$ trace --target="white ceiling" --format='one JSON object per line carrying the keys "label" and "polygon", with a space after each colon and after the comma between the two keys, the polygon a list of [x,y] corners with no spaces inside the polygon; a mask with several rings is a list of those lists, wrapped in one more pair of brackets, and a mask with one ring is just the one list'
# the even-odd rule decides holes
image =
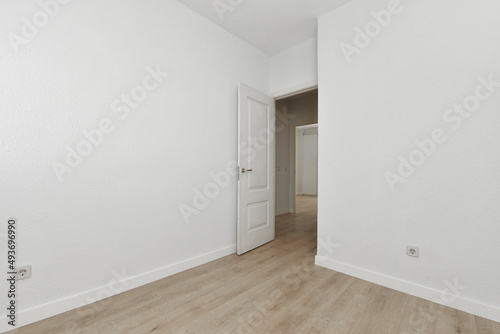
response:
{"label": "white ceiling", "polygon": [[[309,39],[317,37],[317,17],[334,9],[350,0],[176,0],[189,7],[222,27],[253,45],[268,55],[272,56]],[[226,11],[221,19],[215,8],[215,3],[224,4],[233,11]],[[237,4],[232,7],[229,3]]]}

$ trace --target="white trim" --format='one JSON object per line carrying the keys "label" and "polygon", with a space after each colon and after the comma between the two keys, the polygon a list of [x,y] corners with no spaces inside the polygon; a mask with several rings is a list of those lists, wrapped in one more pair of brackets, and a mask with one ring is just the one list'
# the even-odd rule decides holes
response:
{"label": "white trim", "polygon": [[[357,267],[330,259],[318,256],[316,256],[315,261],[316,265],[339,272],[370,282],[395,290],[431,301],[441,300],[441,291],[435,289],[399,279],[376,272]],[[446,304],[446,306],[459,310],[494,321],[500,322],[500,309],[495,307],[461,297],[457,297],[455,301],[450,304]]]}
{"label": "white trim", "polygon": [[[54,316],[80,307],[86,304],[87,298],[96,299],[100,291],[107,288],[109,286],[102,286],[97,288],[38,306],[20,312],[17,316],[17,320],[18,326],[14,327],[7,325],[7,320],[5,316],[0,317],[0,333],[18,328],[39,321],[49,318]],[[176,263],[148,272],[133,277],[129,277],[121,282],[126,282],[123,286],[123,292],[151,283],[198,266],[208,263],[223,257],[236,253],[236,245],[232,245],[221,249],[198,256]],[[113,293],[114,296],[119,293]]]}
{"label": "white trim", "polygon": [[318,81],[317,79],[315,80],[298,85],[282,90],[275,92],[274,92],[270,95],[277,100],[283,99],[289,97],[303,93],[309,91],[314,90],[318,88]]}
{"label": "white trim", "polygon": [[278,212],[278,209],[275,213],[275,216],[278,216],[284,214],[290,213],[287,209],[284,209],[280,210]]}

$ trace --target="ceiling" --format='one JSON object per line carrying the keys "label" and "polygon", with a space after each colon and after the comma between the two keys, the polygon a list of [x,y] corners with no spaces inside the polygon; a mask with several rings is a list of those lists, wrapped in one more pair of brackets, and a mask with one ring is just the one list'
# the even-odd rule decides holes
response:
{"label": "ceiling", "polygon": [[[350,0],[177,0],[232,33],[238,36],[270,56],[272,56],[317,36],[317,17],[330,11],[349,1]],[[229,4],[233,2],[234,6]]]}

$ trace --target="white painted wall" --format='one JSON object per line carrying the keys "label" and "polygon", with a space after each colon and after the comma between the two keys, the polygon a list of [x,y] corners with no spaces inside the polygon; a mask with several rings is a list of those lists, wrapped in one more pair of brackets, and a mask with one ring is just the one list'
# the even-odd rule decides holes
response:
{"label": "white painted wall", "polygon": [[303,193],[302,187],[303,171],[302,167],[303,165],[303,157],[304,145],[303,139],[304,133],[304,129],[300,127],[297,127],[296,130],[295,144],[296,142],[295,151],[296,151],[295,158],[295,164],[296,168],[295,177],[295,195],[302,195]]}
{"label": "white painted wall", "polygon": [[[234,252],[236,240],[236,178],[232,176],[229,184],[221,188],[220,194],[186,224],[179,210],[179,204],[192,204],[195,188],[201,189],[212,180],[210,172],[225,171],[227,162],[236,160],[237,84],[241,81],[269,94],[270,58],[241,40],[175,1],[105,1],[74,1],[63,6],[27,45],[21,45],[19,54],[14,54],[7,38],[1,38],[0,91],[1,188],[0,197],[2,222],[12,215],[19,219],[19,264],[32,264],[33,277],[18,284],[21,325],[83,304],[114,278],[113,269],[132,278],[127,289]],[[65,174],[61,184],[52,169],[53,161],[64,162],[67,146],[75,147],[84,138],[81,131],[95,129],[104,118],[109,118],[116,129],[70,174]],[[157,67],[171,75],[122,121],[111,109],[112,102],[142,83],[148,66]],[[0,13],[0,35],[5,37],[10,32],[21,34],[22,16],[31,17],[41,9],[36,1],[2,2]],[[2,240],[1,258],[5,259],[5,244]]]}
{"label": "white painted wall", "polygon": [[[276,148],[276,175],[275,182],[276,184],[275,189],[276,193],[275,204],[276,209],[275,212],[276,215],[284,214],[289,212],[289,173],[290,175],[289,166],[290,157],[289,138],[289,120],[284,118],[277,117],[276,126],[275,142]],[[276,103],[276,112],[285,116],[289,113],[288,101],[284,100],[278,100]]]}
{"label": "white painted wall", "polygon": [[[478,2],[462,0],[454,1],[439,0],[401,1],[402,11],[364,48],[360,48],[349,64],[339,48],[342,42],[353,44],[355,26],[363,28],[371,21],[370,10],[379,11],[388,7],[388,1],[354,0],[319,19],[319,120],[322,130],[319,136],[319,239],[332,245],[331,249],[319,249],[317,261],[321,265],[432,300],[443,298],[440,292],[452,293],[448,285],[456,280],[466,289],[459,289],[455,299],[445,294],[447,304],[500,322],[500,305],[498,236],[500,232],[500,154],[500,87],[492,95],[485,87],[478,89],[481,95],[491,94],[467,120],[454,113],[452,123],[442,119],[446,111],[476,92],[476,87],[482,85],[477,78],[493,73],[496,82],[500,82],[500,22],[498,18],[500,2],[492,0]],[[446,131],[447,140],[403,183],[398,183],[392,193],[384,175],[388,171],[397,173],[399,155],[406,158],[419,147],[413,141],[428,138],[435,127]],[[418,259],[407,257],[404,252],[407,245],[419,246],[421,255]],[[463,123],[459,129],[452,129],[461,118]]]}
{"label": "white painted wall", "polygon": [[317,86],[318,81],[317,58],[317,40],[315,37],[272,57],[271,62],[271,73],[270,84],[273,97],[279,97],[311,87]]}
{"label": "white painted wall", "polygon": [[318,157],[317,153],[318,143],[318,134],[304,134],[303,138],[303,142],[302,179],[302,193],[306,195],[317,196],[317,175]]}
{"label": "white painted wall", "polygon": [[308,195],[317,196],[318,173],[318,125],[313,126],[297,127],[296,130],[296,173],[295,194]]}
{"label": "white painted wall", "polygon": [[276,135],[276,164],[277,168],[276,181],[276,213],[277,215],[293,211],[293,202],[295,195],[294,189],[295,179],[295,127],[298,125],[317,123],[318,117],[318,98],[316,92],[309,92],[297,97],[293,97],[277,101],[277,112],[287,116],[286,118],[278,117],[276,126],[277,130]]}

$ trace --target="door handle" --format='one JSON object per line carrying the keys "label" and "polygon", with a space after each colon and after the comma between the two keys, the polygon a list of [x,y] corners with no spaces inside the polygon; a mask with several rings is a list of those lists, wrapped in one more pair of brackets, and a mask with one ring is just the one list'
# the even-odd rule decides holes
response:
{"label": "door handle", "polygon": [[254,169],[248,169],[242,168],[242,173],[249,172],[250,172]]}

